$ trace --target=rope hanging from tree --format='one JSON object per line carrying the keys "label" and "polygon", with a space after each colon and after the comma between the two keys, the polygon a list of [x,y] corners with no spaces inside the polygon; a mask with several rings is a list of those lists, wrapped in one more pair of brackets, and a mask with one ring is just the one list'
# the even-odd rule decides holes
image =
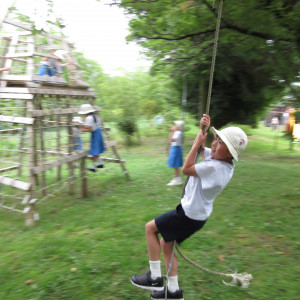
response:
{"label": "rope hanging from tree", "polygon": [[[225,285],[234,286],[239,285],[244,288],[246,288],[249,286],[250,282],[253,278],[251,274],[243,273],[225,273],[212,271],[197,264],[184,255],[180,250],[178,245],[176,241],[174,241],[173,251],[170,262],[167,274],[167,283],[172,269],[172,264],[175,252],[175,248],[179,254],[187,261],[198,268],[208,273],[232,279],[232,280],[229,284],[223,280],[222,281]],[[223,0],[219,0],[216,26],[212,57],[211,67],[210,72],[208,92],[206,108],[206,114],[209,114],[212,90],[214,74],[218,43],[220,27],[222,15],[223,4]],[[200,147],[197,152],[195,159],[195,163],[197,162],[200,155],[204,149],[203,147]],[[185,188],[188,182],[189,178],[188,176],[184,185],[181,198],[185,195]],[[217,0],[214,0],[213,7],[216,10],[216,4]],[[167,299],[167,286],[165,292],[165,299]],[[206,133],[206,128],[204,130]]]}

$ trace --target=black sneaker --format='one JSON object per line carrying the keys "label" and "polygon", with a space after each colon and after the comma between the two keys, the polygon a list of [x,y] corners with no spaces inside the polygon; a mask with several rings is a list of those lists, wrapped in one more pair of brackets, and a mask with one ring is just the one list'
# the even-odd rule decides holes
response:
{"label": "black sneaker", "polygon": [[159,291],[164,289],[163,282],[163,277],[159,277],[153,280],[151,277],[151,272],[152,271],[148,270],[145,275],[133,275],[131,278],[131,283],[136,286],[143,289],[155,291]]}
{"label": "black sneaker", "polygon": [[86,169],[90,171],[92,172],[96,172],[96,168],[94,167],[90,167]]}
{"label": "black sneaker", "polygon": [[104,165],[103,164],[99,164],[98,166],[97,164],[97,168],[104,168]]}
{"label": "black sneaker", "polygon": [[165,287],[164,290],[158,291],[153,291],[151,294],[151,299],[154,300],[166,300],[164,299],[170,300],[174,299],[179,300],[184,300],[183,295],[183,293],[181,289],[179,289],[174,292],[169,292],[169,289],[167,292],[167,298],[165,298]]}

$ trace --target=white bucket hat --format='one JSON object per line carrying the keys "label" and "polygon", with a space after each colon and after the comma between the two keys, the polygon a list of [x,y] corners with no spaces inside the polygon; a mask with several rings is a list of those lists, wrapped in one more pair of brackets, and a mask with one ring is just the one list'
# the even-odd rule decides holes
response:
{"label": "white bucket hat", "polygon": [[87,104],[82,104],[78,112],[78,114],[87,114],[93,112],[97,111],[91,106],[93,105]]}
{"label": "white bucket hat", "polygon": [[172,122],[181,129],[179,130],[183,130],[185,122],[184,124],[184,121],[180,120]]}
{"label": "white bucket hat", "polygon": [[248,141],[247,135],[245,133],[241,128],[237,127],[228,127],[219,131],[212,127],[212,129],[214,136],[219,136],[219,137],[226,145],[229,151],[235,160],[238,161],[238,158],[240,154],[244,151],[247,145]]}
{"label": "white bucket hat", "polygon": [[74,116],[72,119],[72,123],[78,124],[82,124],[85,122],[83,122],[81,117],[79,116]]}
{"label": "white bucket hat", "polygon": [[54,52],[54,55],[58,57],[59,59],[63,60],[65,59],[68,52],[67,52],[63,50],[58,50]]}

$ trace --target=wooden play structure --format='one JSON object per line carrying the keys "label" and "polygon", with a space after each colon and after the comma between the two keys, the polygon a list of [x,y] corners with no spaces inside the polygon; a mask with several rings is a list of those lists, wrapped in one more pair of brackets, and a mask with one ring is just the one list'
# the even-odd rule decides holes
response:
{"label": "wooden play structure", "polygon": [[[74,150],[73,120],[82,104],[90,102],[99,113],[100,108],[95,105],[96,95],[84,80],[73,52],[73,46],[62,35],[59,28],[51,29],[51,33],[42,31],[36,31],[34,24],[29,21],[21,22],[27,18],[11,8],[0,17],[0,77],[0,208],[26,215],[26,224],[31,226],[38,217],[36,204],[54,196],[56,192],[64,188],[68,188],[70,193],[81,193],[82,197],[87,197],[87,184],[86,161],[88,156],[90,133],[82,134],[83,150]],[[103,157],[105,162],[119,163],[126,177],[130,177],[124,163],[117,151],[116,143],[110,139],[110,129],[101,124],[107,150],[104,155],[112,153],[112,157]],[[53,50],[63,52],[66,65],[62,72],[55,75],[37,75],[42,61],[50,61],[58,63],[59,57],[53,54]]]}

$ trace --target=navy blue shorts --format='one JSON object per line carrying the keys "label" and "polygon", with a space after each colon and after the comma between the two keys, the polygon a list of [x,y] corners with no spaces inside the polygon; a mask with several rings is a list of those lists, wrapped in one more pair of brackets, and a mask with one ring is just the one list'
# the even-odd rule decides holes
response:
{"label": "navy blue shorts", "polygon": [[185,213],[180,203],[176,208],[176,209],[161,215],[155,219],[155,223],[157,227],[165,242],[177,241],[178,245],[205,225],[206,220],[201,221],[188,218]]}

